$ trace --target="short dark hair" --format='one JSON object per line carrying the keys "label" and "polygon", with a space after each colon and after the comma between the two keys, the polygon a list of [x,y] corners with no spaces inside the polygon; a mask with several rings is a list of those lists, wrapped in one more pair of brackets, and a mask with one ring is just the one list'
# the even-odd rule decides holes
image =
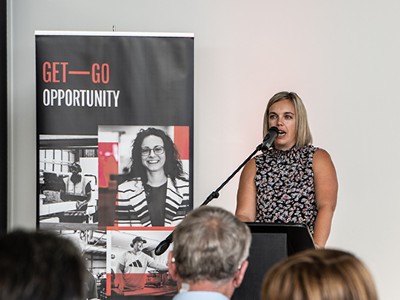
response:
{"label": "short dark hair", "polygon": [[151,135],[159,137],[163,140],[166,157],[166,161],[164,167],[165,174],[172,179],[175,184],[177,178],[180,179],[184,179],[184,173],[178,150],[177,150],[173,141],[163,130],[151,127],[146,129],[141,129],[138,133],[134,141],[132,146],[131,157],[131,166],[129,175],[130,179],[140,178],[142,182],[147,183],[147,177],[146,168],[142,165],[141,149],[142,143],[145,138]]}
{"label": "short dark hair", "polygon": [[31,232],[18,230],[7,234],[0,236],[0,282],[0,299],[15,300],[79,300],[83,298],[84,264],[78,248],[70,241],[66,239],[49,232],[40,231],[36,232]]}
{"label": "short dark hair", "polygon": [[69,166],[69,171],[71,172],[75,171],[79,173],[82,172],[82,169],[79,163],[75,162],[70,165]]}
{"label": "short dark hair", "polygon": [[130,244],[130,245],[133,249],[135,243],[140,242],[147,243],[147,241],[141,237],[139,236],[138,236],[134,238]]}

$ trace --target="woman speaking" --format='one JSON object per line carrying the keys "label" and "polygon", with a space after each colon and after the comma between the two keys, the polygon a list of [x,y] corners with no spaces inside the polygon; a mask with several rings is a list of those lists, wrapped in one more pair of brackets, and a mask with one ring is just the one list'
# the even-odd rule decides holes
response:
{"label": "woman speaking", "polygon": [[265,136],[270,127],[277,127],[279,132],[271,148],[265,150],[246,164],[241,174],[237,197],[236,216],[244,222],[300,223],[307,225],[314,239],[315,246],[323,249],[329,236],[333,216],[336,204],[338,186],[335,168],[328,152],[312,145],[312,138],[308,123],[306,110],[302,101],[296,93],[290,92],[279,92],[270,99],[265,112],[263,128]]}

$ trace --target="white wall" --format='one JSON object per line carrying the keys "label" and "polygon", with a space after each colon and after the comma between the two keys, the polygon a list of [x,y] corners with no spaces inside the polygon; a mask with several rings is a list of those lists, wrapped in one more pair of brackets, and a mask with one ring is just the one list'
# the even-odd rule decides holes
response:
{"label": "white wall", "polygon": [[[303,99],[307,107],[315,144],[329,151],[336,165],[340,186],[338,205],[328,246],[350,250],[367,262],[375,277],[382,300],[400,299],[400,291],[397,286],[400,275],[398,220],[400,205],[398,171],[400,159],[397,154],[400,143],[398,125],[400,103],[398,94],[400,58],[400,2],[394,0],[368,1],[287,0],[279,1],[253,0],[209,0],[195,1],[173,0],[121,0],[117,1],[95,0],[86,1],[68,0],[9,0],[10,48],[10,142],[10,226],[15,227],[35,227],[36,166],[34,30],[78,30],[109,31],[115,24],[117,31],[191,32],[195,33],[195,204],[199,204],[228,177],[262,140],[261,125],[264,108],[270,96],[280,90],[296,91]],[[212,203],[234,211],[238,175],[221,192],[221,197]]]}

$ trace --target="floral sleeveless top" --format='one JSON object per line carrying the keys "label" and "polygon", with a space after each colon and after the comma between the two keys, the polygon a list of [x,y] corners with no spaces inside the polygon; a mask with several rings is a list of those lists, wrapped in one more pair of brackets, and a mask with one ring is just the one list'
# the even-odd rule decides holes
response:
{"label": "floral sleeveless top", "polygon": [[272,148],[255,157],[256,167],[256,174],[255,181],[257,193],[256,206],[256,222],[291,223],[297,223],[306,224],[313,235],[315,220],[318,212],[315,199],[314,174],[312,169],[313,155],[318,148],[311,145],[301,147],[294,147],[287,151],[282,151]]}

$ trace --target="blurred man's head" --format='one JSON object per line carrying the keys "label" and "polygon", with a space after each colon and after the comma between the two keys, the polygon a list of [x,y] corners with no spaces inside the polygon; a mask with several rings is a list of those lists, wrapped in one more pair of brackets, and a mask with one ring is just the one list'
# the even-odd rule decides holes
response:
{"label": "blurred man's head", "polygon": [[83,298],[84,267],[84,263],[78,249],[68,240],[47,232],[34,232],[16,231],[0,237],[0,285],[0,300],[79,300]]}
{"label": "blurred man's head", "polygon": [[228,284],[231,290],[227,296],[230,297],[235,288],[239,286],[243,278],[248,263],[247,258],[249,254],[249,249],[251,241],[251,234],[248,226],[240,221],[231,213],[219,207],[208,206],[204,206],[190,212],[186,217],[176,228],[173,235],[173,251],[171,251],[169,260],[170,271],[173,277],[180,283],[185,283],[192,286],[202,282],[210,282],[217,288]]}

